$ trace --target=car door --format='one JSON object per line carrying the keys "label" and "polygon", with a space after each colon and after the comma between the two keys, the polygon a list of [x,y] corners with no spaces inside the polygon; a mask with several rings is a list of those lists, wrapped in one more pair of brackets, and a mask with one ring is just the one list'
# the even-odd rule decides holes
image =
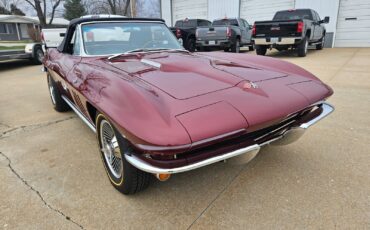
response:
{"label": "car door", "polygon": [[83,75],[81,60],[82,60],[81,54],[83,47],[81,35],[80,31],[80,25],[76,29],[73,48],[73,52],[71,54],[71,58],[79,59],[81,61],[75,62],[67,76],[67,79],[71,87],[71,94],[75,107],[79,110],[81,114],[90,120],[86,105],[86,99],[84,95],[87,90],[87,82],[86,75]]}
{"label": "car door", "polygon": [[322,39],[322,37],[324,33],[324,27],[322,23],[321,24],[321,19],[318,13],[316,12],[318,23],[318,29],[317,36],[318,34],[317,39],[318,40]]}
{"label": "car door", "polygon": [[238,20],[239,30],[240,28],[241,43],[244,44],[246,43],[247,32],[246,29],[244,22],[242,19],[240,19]]}
{"label": "car door", "polygon": [[72,55],[75,38],[75,33],[72,37],[71,41],[68,41],[68,46],[67,50],[64,51],[59,53],[58,57],[54,60],[51,66],[51,71],[50,71],[54,78],[56,80],[60,83],[61,87],[62,92],[63,90],[63,95],[67,96],[67,98],[71,100],[73,99],[70,84],[71,86],[71,77],[70,77],[72,70],[76,64],[80,62],[82,57],[78,56]]}
{"label": "car door", "polygon": [[243,19],[244,24],[246,29],[246,33],[245,38],[246,42],[245,43],[249,44],[251,43],[251,39],[252,33],[251,27],[247,21]]}
{"label": "car door", "polygon": [[313,20],[314,28],[313,39],[316,41],[320,39],[322,34],[322,28],[321,30],[322,26],[320,24],[320,19],[316,11],[312,11],[313,15]]}

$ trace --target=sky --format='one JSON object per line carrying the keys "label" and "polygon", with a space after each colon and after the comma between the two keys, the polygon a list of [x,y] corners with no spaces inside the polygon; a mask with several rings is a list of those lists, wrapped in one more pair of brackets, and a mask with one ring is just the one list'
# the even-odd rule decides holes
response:
{"label": "sky", "polygon": [[[140,17],[160,17],[160,0],[136,0],[137,2],[137,16]],[[19,0],[17,3],[18,8],[19,8],[28,16],[37,16],[36,12],[30,4],[29,4],[24,0]],[[56,17],[63,17],[63,13],[64,9],[63,4],[62,2],[58,7],[56,13]],[[48,7],[51,7],[50,3]]]}

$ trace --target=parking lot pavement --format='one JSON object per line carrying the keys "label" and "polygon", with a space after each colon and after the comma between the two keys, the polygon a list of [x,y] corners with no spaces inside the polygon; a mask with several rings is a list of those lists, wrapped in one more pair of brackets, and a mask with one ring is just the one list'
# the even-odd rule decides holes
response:
{"label": "parking lot pavement", "polygon": [[281,53],[269,52],[271,56],[292,62],[305,68],[333,87],[335,93],[329,100],[336,108],[336,112],[309,130],[302,139],[292,145],[281,147],[266,147],[249,165],[237,166],[220,163],[194,171],[173,176],[169,181],[163,183],[153,180],[149,189],[133,196],[125,196],[116,191],[110,184],[105,174],[94,135],[73,112],[57,113],[52,108],[46,85],[45,74],[40,72],[40,67],[21,62],[0,64],[0,228],[9,229],[74,229],[136,229],[152,228],[161,229],[222,229],[226,228],[243,229],[307,228],[312,229],[370,229],[370,49],[345,48],[341,49],[325,49],[321,51],[310,51],[306,58],[298,58],[288,52]]}

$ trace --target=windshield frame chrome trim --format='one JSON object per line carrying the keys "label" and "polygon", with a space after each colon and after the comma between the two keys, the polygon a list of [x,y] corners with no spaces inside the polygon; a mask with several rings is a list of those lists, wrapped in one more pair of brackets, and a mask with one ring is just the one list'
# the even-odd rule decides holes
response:
{"label": "windshield frame chrome trim", "polygon": [[83,37],[82,28],[83,25],[91,24],[106,23],[138,23],[136,22],[143,23],[156,23],[163,24],[168,28],[165,23],[166,22],[160,21],[150,21],[134,20],[126,21],[124,20],[120,21],[116,20],[114,21],[109,20],[105,21],[94,21],[79,23],[81,24],[77,25],[76,30],[78,29],[81,35],[80,37],[81,47],[81,51],[79,56],[84,57],[108,57],[117,55],[118,56],[122,55],[122,53],[118,53],[99,55],[91,55],[86,53],[85,50],[85,45],[83,41]]}

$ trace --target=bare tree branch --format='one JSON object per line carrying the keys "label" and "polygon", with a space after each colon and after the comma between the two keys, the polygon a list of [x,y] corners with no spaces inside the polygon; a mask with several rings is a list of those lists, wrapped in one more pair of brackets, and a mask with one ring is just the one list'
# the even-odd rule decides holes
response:
{"label": "bare tree branch", "polygon": [[35,10],[36,8],[36,6],[30,1],[32,0],[24,0],[31,5]]}
{"label": "bare tree branch", "polygon": [[52,6],[52,11],[49,23],[49,25],[51,25],[54,18],[55,12],[57,8],[61,1],[62,0],[57,0],[53,7]]}

